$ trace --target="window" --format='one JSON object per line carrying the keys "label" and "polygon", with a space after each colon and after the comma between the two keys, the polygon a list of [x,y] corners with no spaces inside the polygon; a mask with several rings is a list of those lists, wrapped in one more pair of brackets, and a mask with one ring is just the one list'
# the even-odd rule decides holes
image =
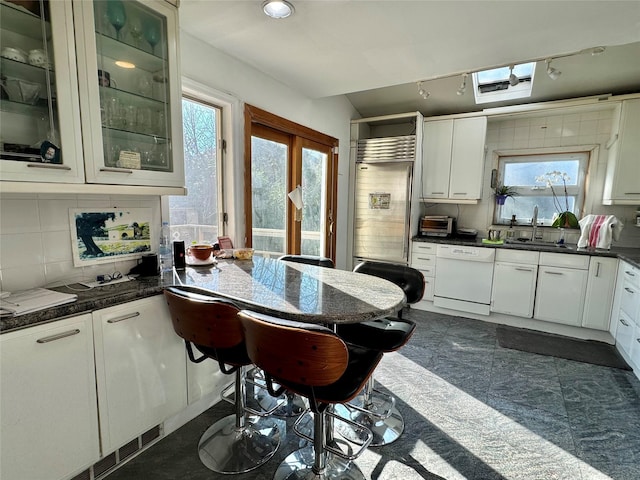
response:
{"label": "window", "polygon": [[222,108],[188,97],[183,97],[182,105],[183,123],[185,181],[188,194],[184,196],[169,196],[169,217],[172,240],[183,240],[187,246],[194,242],[205,242],[216,243],[218,235],[223,235],[221,182],[219,173],[222,157],[221,132]]}
{"label": "window", "polygon": [[514,65],[513,72],[514,77],[511,78],[511,69],[508,67],[504,67],[472,73],[476,105],[477,104],[502,101],[529,97],[531,94],[536,63],[532,62],[527,64]]}
{"label": "window", "polygon": [[540,154],[510,156],[500,156],[498,160],[498,175],[500,185],[513,186],[518,195],[507,199],[503,206],[496,205],[494,213],[494,224],[508,224],[514,214],[520,223],[532,221],[534,207],[538,205],[538,223],[544,225],[551,225],[555,215],[564,211],[573,212],[579,219],[584,200],[585,180],[590,152],[580,152],[576,153]]}

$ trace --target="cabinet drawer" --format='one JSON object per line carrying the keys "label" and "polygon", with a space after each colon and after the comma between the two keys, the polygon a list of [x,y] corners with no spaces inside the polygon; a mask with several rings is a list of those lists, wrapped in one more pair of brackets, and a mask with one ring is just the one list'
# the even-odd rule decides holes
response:
{"label": "cabinet drawer", "polygon": [[540,253],[536,251],[508,250],[504,249],[497,249],[496,252],[495,262],[503,262],[523,264],[537,265],[539,261]]}
{"label": "cabinet drawer", "polygon": [[639,317],[640,309],[640,289],[625,278],[622,288],[621,297],[621,302],[620,307],[632,320],[637,321]]}
{"label": "cabinet drawer", "polygon": [[413,253],[411,260],[411,266],[422,271],[425,276],[435,276],[436,259],[436,255],[431,255],[419,254]]}
{"label": "cabinet drawer", "polygon": [[640,269],[634,267],[625,262],[622,269],[623,269],[625,282],[627,282],[632,285],[640,289]]}
{"label": "cabinet drawer", "polygon": [[577,255],[557,253],[540,252],[539,263],[540,265],[581,269],[588,270],[590,258],[588,255]]}
{"label": "cabinet drawer", "polygon": [[421,254],[427,254],[431,255],[431,254],[435,255],[437,250],[437,244],[421,242],[417,242],[413,241],[412,244],[412,255]]}
{"label": "cabinet drawer", "polygon": [[616,344],[619,350],[623,350],[628,355],[630,355],[636,331],[640,330],[635,325],[633,321],[621,311],[620,311],[615,321],[617,322],[616,339]]}

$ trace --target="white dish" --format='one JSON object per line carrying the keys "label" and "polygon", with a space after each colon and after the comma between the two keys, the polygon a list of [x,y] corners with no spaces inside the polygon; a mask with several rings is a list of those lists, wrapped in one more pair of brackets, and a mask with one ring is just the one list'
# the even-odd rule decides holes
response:
{"label": "white dish", "polygon": [[186,265],[191,266],[205,266],[212,265],[217,263],[217,259],[212,255],[207,259],[205,260],[201,260],[189,255],[185,255],[185,261]]}
{"label": "white dish", "polygon": [[17,61],[23,63],[27,63],[27,53],[21,49],[10,47],[4,47],[1,52],[0,55],[5,58]]}

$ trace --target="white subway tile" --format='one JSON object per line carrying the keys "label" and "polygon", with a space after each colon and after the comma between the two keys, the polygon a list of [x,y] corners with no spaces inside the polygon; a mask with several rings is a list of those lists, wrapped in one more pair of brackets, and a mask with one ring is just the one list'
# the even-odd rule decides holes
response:
{"label": "white subway tile", "polygon": [[47,200],[38,200],[38,206],[40,214],[40,220],[41,232],[52,231],[70,230],[69,208],[77,208],[77,203],[75,199],[71,200],[67,199],[49,199]]}
{"label": "white subway tile", "polygon": [[44,260],[47,263],[51,262],[70,261],[72,260],[72,248],[70,232],[68,231],[46,232],[42,232],[42,237]]}
{"label": "white subway tile", "polygon": [[579,134],[580,126],[580,122],[567,122],[563,124],[562,131],[562,137],[574,137],[578,135]]}
{"label": "white subway tile", "polygon": [[24,265],[18,267],[2,268],[2,290],[12,292],[45,286],[44,265]]}
{"label": "white subway tile", "polygon": [[36,200],[30,199],[3,199],[0,203],[0,217],[2,224],[1,234],[26,233],[40,232],[40,228],[38,208],[38,204]]}
{"label": "white subway tile", "polygon": [[41,237],[40,233],[24,233],[22,234],[4,234],[0,235],[0,240],[1,244],[0,251],[0,269],[16,267],[43,264],[43,251]]}
{"label": "white subway tile", "polygon": [[76,268],[71,261],[66,261],[64,262],[54,262],[45,264],[45,278],[47,286],[69,284],[83,281],[83,273],[81,268]]}
{"label": "white subway tile", "polygon": [[586,121],[581,121],[579,125],[579,135],[591,135],[595,137],[597,133],[598,121],[596,120],[588,120]]}
{"label": "white subway tile", "polygon": [[529,127],[530,126],[527,125],[523,126],[516,126],[514,129],[514,140],[518,140],[527,139],[529,138]]}

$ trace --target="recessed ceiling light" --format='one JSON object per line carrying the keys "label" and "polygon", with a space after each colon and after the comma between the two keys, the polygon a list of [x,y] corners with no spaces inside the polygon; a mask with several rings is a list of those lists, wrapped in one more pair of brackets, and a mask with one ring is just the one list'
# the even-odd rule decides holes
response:
{"label": "recessed ceiling light", "polygon": [[279,19],[286,18],[293,14],[295,10],[292,4],[285,0],[266,0],[262,5],[263,10],[265,14],[272,18]]}

